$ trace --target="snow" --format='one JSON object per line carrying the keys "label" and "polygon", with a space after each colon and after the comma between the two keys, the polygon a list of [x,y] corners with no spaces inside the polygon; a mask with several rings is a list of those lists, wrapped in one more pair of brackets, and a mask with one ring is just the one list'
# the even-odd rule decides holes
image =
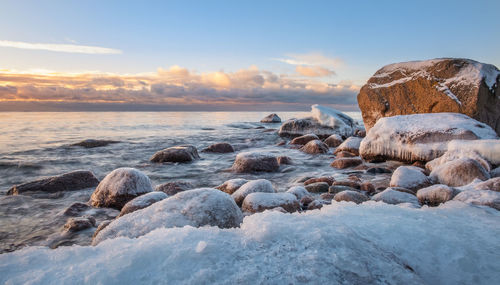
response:
{"label": "snow", "polygon": [[96,246],[82,246],[60,247],[54,250],[43,247],[32,247],[0,255],[0,284],[184,284],[429,284],[496,284],[500,278],[500,265],[499,261],[500,211],[468,205],[460,202],[451,201],[438,207],[415,209],[372,202],[356,205],[352,203],[334,203],[306,213],[283,214],[276,211],[269,211],[244,218],[241,228],[221,229],[214,227],[195,228],[188,226],[181,228],[160,228],[136,239],[120,238],[105,241]]}
{"label": "snow", "polygon": [[350,152],[357,155],[358,153],[359,155],[359,150],[362,139],[363,138],[357,137],[349,137],[336,148],[335,152],[346,151]]}
{"label": "snow", "polygon": [[197,227],[208,225],[222,227],[222,228],[235,227],[241,223],[242,215],[241,211],[235,203],[231,196],[219,190],[208,188],[197,189],[180,192],[175,195],[156,203],[150,206],[125,215],[113,221],[105,228],[97,234],[92,243],[95,245],[109,238],[124,237],[134,238],[142,236],[156,229],[161,228],[182,227],[187,225]]}
{"label": "snow", "polygon": [[354,122],[352,118],[341,112],[337,110],[316,104],[311,106],[311,111],[313,119],[319,122],[321,125],[330,127],[336,130],[338,134],[346,136],[352,135],[353,131],[353,126]]}
{"label": "snow", "polygon": [[408,193],[402,192],[389,188],[388,188],[383,191],[379,193],[372,196],[372,200],[377,201],[381,201],[388,204],[413,203],[412,204],[418,205],[419,204],[418,200],[416,196]]}
{"label": "snow", "polygon": [[464,150],[477,152],[479,155],[491,163],[491,164],[498,165],[500,164],[500,139],[496,138],[492,139],[478,140],[471,141],[465,140],[454,140],[449,142],[448,146],[448,150],[451,151],[455,150],[460,151],[464,151]]}
{"label": "snow", "polygon": [[500,192],[493,191],[489,190],[467,190],[462,192],[455,196],[454,200],[472,204],[486,206],[491,207],[495,209],[500,210]]}
{"label": "snow", "polygon": [[417,190],[421,188],[425,187],[431,184],[429,178],[423,173],[423,169],[413,166],[399,166],[393,173],[390,182],[390,187],[401,187],[406,188],[412,190]]}
{"label": "snow", "polygon": [[269,193],[257,192],[255,193],[250,193],[244,200],[242,204],[242,210],[250,212],[260,212],[267,209],[271,209],[277,207],[282,207],[285,211],[292,212],[300,210],[300,206],[296,196],[290,193]]}
{"label": "snow", "polygon": [[253,180],[248,182],[244,184],[235,192],[232,195],[233,198],[238,205],[242,204],[245,197],[251,193],[260,192],[274,193],[276,192],[271,183],[271,182],[265,179],[259,179],[257,180]]}
{"label": "snow", "polygon": [[290,188],[285,192],[295,195],[298,200],[299,200],[306,196],[308,196],[311,194],[304,188],[306,187],[300,186],[294,186]]}
{"label": "snow", "polygon": [[[456,141],[451,141],[448,145],[448,151],[443,155],[437,158],[426,163],[426,169],[431,171],[436,168],[446,163],[457,159],[464,158],[470,158],[475,160],[483,166],[487,171],[491,170],[490,164],[476,151],[466,147],[457,148],[456,145],[450,150],[450,145]],[[478,141],[472,141],[475,142],[471,145],[477,144]],[[462,142],[467,142],[466,140]],[[458,144],[461,146],[463,144]]]}
{"label": "snow", "polygon": [[[444,154],[448,148],[448,143],[452,140],[456,139],[487,139],[495,142],[498,138],[496,133],[492,128],[465,115],[457,113],[427,113],[425,114],[402,115],[380,118],[376,123],[368,132],[366,136],[361,143],[360,148],[360,152],[363,157],[367,157],[380,155],[400,160],[407,161],[417,160],[428,161],[436,158]],[[469,144],[479,143],[478,145],[488,145],[489,142],[482,143],[477,140],[475,140]],[[462,147],[457,144],[457,148]],[[492,153],[491,157],[496,157]],[[455,146],[451,144],[452,149]]]}
{"label": "snow", "polygon": [[99,184],[96,190],[96,192],[102,189],[101,191],[105,191],[112,195],[136,194],[140,194],[153,191],[153,188],[150,180],[145,174],[138,170],[133,168],[118,168],[109,173]]}

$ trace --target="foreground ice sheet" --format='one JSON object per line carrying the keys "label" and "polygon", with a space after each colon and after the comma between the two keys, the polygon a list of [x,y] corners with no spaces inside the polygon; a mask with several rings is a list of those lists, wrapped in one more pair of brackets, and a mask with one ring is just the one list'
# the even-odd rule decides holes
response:
{"label": "foreground ice sheet", "polygon": [[197,228],[192,227],[159,229],[137,239],[119,238],[105,241],[94,247],[71,246],[53,250],[40,247],[27,248],[11,253],[0,255],[0,283],[25,284],[140,284],[180,284],[295,284],[300,283],[325,284],[495,284],[500,278],[500,212],[493,209],[467,205],[453,200],[436,208],[412,209],[370,201],[357,206],[352,203],[338,203],[302,214],[286,214],[268,211],[245,218],[240,229],[221,229],[213,227]]}

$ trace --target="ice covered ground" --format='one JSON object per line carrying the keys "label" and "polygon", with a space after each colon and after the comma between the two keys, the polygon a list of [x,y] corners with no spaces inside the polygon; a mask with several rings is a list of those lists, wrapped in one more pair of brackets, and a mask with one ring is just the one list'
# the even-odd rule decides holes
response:
{"label": "ice covered ground", "polygon": [[0,283],[13,284],[187,284],[294,284],[298,283],[327,284],[494,284],[500,280],[500,211],[489,208],[468,205],[453,201],[435,208],[414,209],[374,202],[369,202],[359,205],[342,202],[304,213],[286,214],[270,211],[246,217],[239,229],[221,229],[213,227],[195,228],[191,227],[159,229],[137,239],[119,238],[105,241],[96,246],[84,246],[61,247],[54,250],[42,247],[29,247],[10,253],[0,255]]}

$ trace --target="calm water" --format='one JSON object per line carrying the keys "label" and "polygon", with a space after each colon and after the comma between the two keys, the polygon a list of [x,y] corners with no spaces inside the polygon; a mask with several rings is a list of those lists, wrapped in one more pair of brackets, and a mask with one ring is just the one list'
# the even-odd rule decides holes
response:
{"label": "calm water", "polygon": [[[328,155],[308,155],[294,149],[275,145],[282,140],[275,132],[281,124],[262,124],[258,122],[270,112],[73,112],[69,113],[0,113],[0,251],[12,250],[27,244],[44,245],[89,244],[93,229],[69,236],[61,234],[61,229],[67,218],[60,213],[75,201],[87,202],[93,189],[71,192],[56,196],[4,196],[7,190],[13,185],[44,177],[81,169],[90,170],[100,179],[114,169],[121,167],[134,167],[146,173],[155,184],[181,180],[190,182],[198,187],[214,187],[229,179],[238,177],[250,179],[265,178],[272,181],[277,190],[284,191],[299,177],[307,175],[341,175],[328,165],[331,161]],[[275,174],[237,174],[226,171],[232,165],[237,152],[257,150],[291,157],[295,163]],[[200,153],[201,159],[189,164],[155,164],[148,162],[151,155],[164,148],[181,144],[192,144],[200,150],[215,142],[229,142],[235,147],[236,153],[226,154],[216,154]],[[121,143],[90,149],[68,146],[88,138],[117,140]],[[90,212],[99,222],[116,215],[116,211],[96,209]],[[308,112],[278,112],[283,121],[293,117],[306,117]],[[360,119],[360,113],[346,113],[356,119]]]}

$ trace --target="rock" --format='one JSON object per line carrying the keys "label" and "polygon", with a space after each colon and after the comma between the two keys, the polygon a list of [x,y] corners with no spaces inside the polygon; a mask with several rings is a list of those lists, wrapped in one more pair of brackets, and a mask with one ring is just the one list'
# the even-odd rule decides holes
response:
{"label": "rock", "polygon": [[425,114],[405,115],[381,118],[377,122],[370,130],[360,144],[360,154],[362,158],[368,161],[375,161],[396,160],[411,163],[418,161],[426,162],[434,159],[442,155],[447,151],[448,145],[452,140],[475,140],[476,143],[478,139],[497,139],[496,133],[487,125],[470,118],[465,115],[456,113],[433,113]]}
{"label": "rock", "polygon": [[500,177],[495,177],[483,182],[480,182],[474,185],[474,189],[481,190],[489,190],[493,191],[500,192]]}
{"label": "rock", "polygon": [[91,205],[95,207],[105,207],[114,208],[120,210],[129,201],[140,195],[153,191],[150,179],[144,174],[136,169],[130,168],[118,168],[109,173],[99,184],[93,193],[90,199]]}
{"label": "rock", "polygon": [[370,174],[376,174],[391,173],[392,171],[386,168],[378,167],[371,167],[367,169],[366,172]]}
{"label": "rock", "polygon": [[180,146],[176,146],[167,148],[159,151],[154,154],[150,159],[151,162],[163,163],[164,162],[190,162],[200,158],[198,154],[197,150],[194,146],[190,145],[182,145]]}
{"label": "rock", "polygon": [[91,148],[107,146],[107,145],[112,144],[119,143],[119,141],[109,140],[101,140],[91,139],[87,139],[80,142],[69,145],[72,146],[78,146],[86,148]]}
{"label": "rock", "polygon": [[279,123],[281,122],[281,118],[276,114],[274,113],[267,116],[260,121],[262,123]]}
{"label": "rock", "polygon": [[485,170],[489,171],[491,170],[491,166],[488,161],[487,161],[477,152],[473,150],[449,150],[441,156],[435,159],[430,161],[425,164],[425,168],[431,171],[441,165],[454,160],[462,158],[470,158],[475,160],[483,166]]}
{"label": "rock", "polygon": [[329,184],[325,182],[315,182],[317,183],[312,183],[305,186],[305,188],[308,192],[313,193],[321,193],[328,192],[329,186]]}
{"label": "rock", "polygon": [[369,200],[369,198],[365,195],[356,191],[345,190],[338,193],[334,195],[334,200],[338,202],[344,201],[349,202],[353,202],[357,204],[359,204]]}
{"label": "rock", "polygon": [[309,195],[310,194],[304,187],[300,186],[294,186],[290,188],[285,192],[288,193],[295,195],[298,200],[300,200],[304,197]]}
{"label": "rock", "polygon": [[333,185],[338,186],[346,186],[357,189],[360,189],[360,183],[356,181],[352,181],[350,180],[348,181],[335,181],[333,184]]}
{"label": "rock", "polygon": [[231,195],[243,185],[248,182],[248,180],[239,178],[235,178],[237,179],[231,179],[216,187],[216,189],[220,190]]}
{"label": "rock", "polygon": [[301,152],[302,151],[309,154],[323,154],[328,152],[329,150],[328,146],[319,140],[314,140],[310,141],[305,145],[301,148]]}
{"label": "rock", "polygon": [[277,160],[275,156],[267,154],[255,152],[244,152],[237,155],[232,167],[233,171],[242,173],[245,172],[275,172],[279,170],[279,165]]}
{"label": "rock", "polygon": [[354,158],[338,158],[333,161],[330,165],[332,167],[340,169],[346,169],[344,168],[354,167],[359,165],[362,164],[362,160],[361,159],[357,157],[352,157]]}
{"label": "rock", "polygon": [[453,200],[472,204],[476,205],[487,206],[495,209],[500,211],[500,192],[493,191],[487,190],[467,190],[461,192],[455,196]]}
{"label": "rock", "polygon": [[135,238],[146,234],[158,228],[166,228],[190,226],[194,227],[211,226],[216,226],[220,228],[229,228],[238,227],[242,221],[243,217],[241,211],[235,203],[231,196],[219,190],[208,188],[200,188],[181,192],[141,210],[130,213],[114,220],[97,234],[91,243],[95,245],[106,239],[120,237],[124,237]]}
{"label": "rock", "polygon": [[303,207],[307,209],[307,206],[314,201],[315,201],[313,197],[309,196],[305,196],[300,199],[300,203]]}
{"label": "rock", "polygon": [[355,157],[358,156],[350,152],[344,151],[340,151],[335,153],[336,158],[346,158]]}
{"label": "rock", "polygon": [[376,72],[361,89],[358,98],[358,103],[361,110],[365,126],[368,132],[380,118],[398,115],[405,115],[421,113],[439,113],[444,112],[463,113],[496,129],[496,132],[500,134],[500,99],[499,71],[495,66],[481,63],[472,60],[448,58],[423,61],[399,63],[386,66]]}
{"label": "rock", "polygon": [[342,145],[343,140],[341,136],[337,134],[333,134],[324,140],[324,143],[329,147],[333,147],[331,148],[338,147],[341,143]]}
{"label": "rock", "polygon": [[278,164],[281,165],[289,165],[293,164],[293,162],[291,158],[287,156],[280,156],[278,157],[277,158]]}
{"label": "rock", "polygon": [[364,138],[366,135],[366,130],[364,129],[356,129],[354,133],[354,136],[361,137],[359,138]]}
{"label": "rock", "polygon": [[432,184],[430,179],[423,173],[423,169],[413,166],[399,166],[392,175],[390,183],[390,187],[401,187],[409,189],[415,191],[422,188],[426,187]]}
{"label": "rock", "polygon": [[323,193],[320,195],[320,199],[327,201],[330,201],[334,199],[335,194],[331,193]]}
{"label": "rock", "polygon": [[500,167],[498,167],[494,169],[490,172],[490,176],[493,178],[494,177],[500,177]]}
{"label": "rock", "polygon": [[168,195],[163,192],[158,191],[154,191],[154,192],[147,193],[137,197],[126,203],[121,210],[120,214],[117,216],[119,217],[147,207],[168,197]]}
{"label": "rock", "polygon": [[354,130],[354,122],[352,118],[345,114],[337,110],[316,104],[312,106],[312,117],[322,125],[327,126],[335,130],[334,134],[335,133],[344,136],[348,137],[352,135]]}
{"label": "rock", "polygon": [[300,145],[304,145],[311,141],[320,139],[314,134],[305,134],[307,135],[300,136],[293,139],[292,140],[290,143],[291,144]]}
{"label": "rock", "polygon": [[323,203],[322,202],[317,200],[314,200],[310,202],[307,206],[307,210],[312,210],[321,209],[323,207]]}
{"label": "rock", "polygon": [[298,201],[296,196],[290,193],[264,193],[252,193],[247,196],[244,200],[242,204],[242,210],[248,212],[253,213],[262,212],[265,210],[272,209],[278,207],[282,208],[288,212],[295,212],[300,210],[300,205]]}
{"label": "rock", "polygon": [[363,182],[360,186],[360,190],[366,192],[370,195],[376,191],[376,189],[374,185],[372,183],[368,182]]}
{"label": "rock", "polygon": [[465,152],[463,151],[472,152],[476,152],[479,156],[483,158],[490,164],[494,166],[500,165],[500,139],[495,139],[468,140],[453,140],[448,143],[448,152]]}
{"label": "rock", "polygon": [[408,203],[417,204],[418,206],[418,200],[416,196],[412,194],[407,193],[395,190],[391,188],[387,188],[387,189],[379,193],[374,195],[371,200],[377,201],[381,201],[388,204],[393,204]]}
{"label": "rock", "polygon": [[248,182],[243,185],[236,191],[232,194],[232,196],[238,206],[242,205],[243,201],[248,194],[252,193],[261,192],[270,193],[274,193],[276,192],[271,183],[271,182],[265,179],[259,179],[257,180],[253,180]]}
{"label": "rock", "polygon": [[284,122],[281,126],[278,132],[279,136],[284,137],[293,137],[291,138],[302,136],[307,134],[311,134],[311,133],[316,135],[320,138],[326,138],[335,133],[334,129],[329,127],[320,125],[318,122],[311,118],[305,118],[301,119],[291,119]]}
{"label": "rock", "polygon": [[172,181],[174,182],[169,182],[162,184],[158,185],[155,187],[155,191],[160,191],[170,196],[177,194],[176,193],[196,188],[194,186],[194,185],[188,182],[182,181]]}
{"label": "rock", "polygon": [[80,170],[67,173],[60,175],[37,180],[14,186],[8,190],[7,195],[16,195],[23,194],[27,192],[40,192],[49,193],[79,190],[96,186],[99,182],[92,172]]}
{"label": "rock", "polygon": [[335,194],[339,193],[343,191],[357,191],[357,189],[348,186],[340,185],[333,185],[329,187],[328,192],[328,193]]}
{"label": "rock", "polygon": [[64,215],[69,216],[80,216],[82,212],[86,211],[86,210],[90,209],[90,206],[84,203],[78,202],[76,202],[72,204],[63,212]]}
{"label": "rock", "polygon": [[362,138],[358,137],[348,137],[342,144],[337,147],[334,153],[336,154],[340,152],[349,152],[357,156],[359,153],[360,144],[362,140]]}
{"label": "rock", "polygon": [[330,187],[335,181],[336,180],[332,177],[328,176],[322,176],[324,177],[312,178],[308,179],[302,183],[304,183],[304,185],[307,185],[318,182],[326,182]]}
{"label": "rock", "polygon": [[438,206],[439,204],[444,203],[452,199],[456,195],[458,191],[452,188],[442,184],[437,184],[429,187],[423,188],[417,191],[417,197],[420,203],[424,205],[434,206]]}
{"label": "rock", "polygon": [[92,237],[94,239],[97,234],[106,227],[113,221],[111,220],[104,220],[106,221],[101,222],[98,226]]}
{"label": "rock", "polygon": [[393,190],[406,193],[413,195],[416,195],[415,191],[402,187],[389,187]]}
{"label": "rock", "polygon": [[228,143],[215,143],[217,144],[213,144],[202,150],[204,152],[223,153],[229,153],[234,152],[234,149],[232,145]]}
{"label": "rock", "polygon": [[477,178],[481,180],[486,180],[490,178],[489,174],[476,160],[469,158],[462,158],[460,159],[454,160],[443,164],[433,170],[430,175],[431,178],[441,184],[444,184],[450,186],[461,186],[466,185],[470,183]]}
{"label": "rock", "polygon": [[75,232],[83,230],[88,228],[95,227],[96,223],[96,220],[91,216],[83,216],[85,217],[81,217],[69,218],[64,226],[64,231],[69,232]]}

